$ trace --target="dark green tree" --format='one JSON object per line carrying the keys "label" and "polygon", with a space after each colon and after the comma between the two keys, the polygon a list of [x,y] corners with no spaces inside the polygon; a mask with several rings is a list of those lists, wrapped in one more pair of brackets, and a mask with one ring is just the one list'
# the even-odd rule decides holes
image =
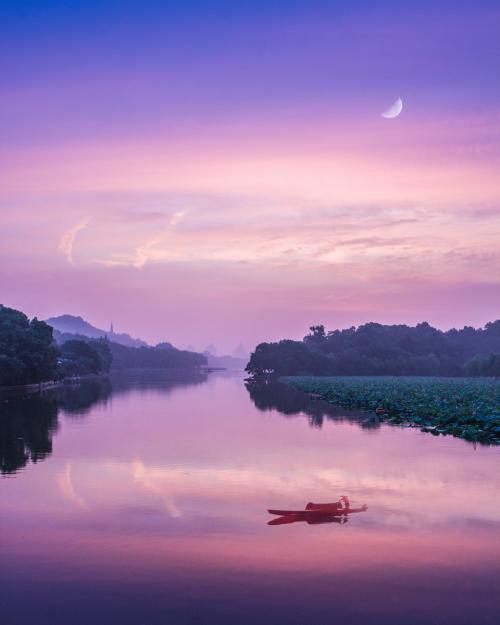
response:
{"label": "dark green tree", "polygon": [[[64,376],[73,375],[80,375],[97,374],[103,370],[103,360],[98,350],[103,348],[94,349],[97,342],[90,343],[82,340],[69,340],[62,345],[60,349],[60,365]],[[109,363],[107,365],[109,371]]]}
{"label": "dark green tree", "polygon": [[30,321],[22,312],[0,305],[0,386],[36,383],[55,379],[57,366],[57,349],[53,341],[52,328],[43,322],[35,318]]}
{"label": "dark green tree", "polygon": [[423,322],[414,327],[403,325],[384,325],[377,323],[367,323],[361,326],[327,332],[322,325],[310,326],[310,333],[301,341],[286,341],[259,344],[252,355],[246,369],[252,376],[313,374],[318,375],[358,375],[445,376],[499,376],[498,355],[500,351],[500,321],[494,321],[479,329],[468,327],[458,330],[441,331]]}

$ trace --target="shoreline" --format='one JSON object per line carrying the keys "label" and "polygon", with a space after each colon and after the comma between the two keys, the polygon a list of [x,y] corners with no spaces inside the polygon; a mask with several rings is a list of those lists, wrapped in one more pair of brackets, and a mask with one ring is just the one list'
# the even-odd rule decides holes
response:
{"label": "shoreline", "polygon": [[64,386],[76,386],[89,379],[100,379],[108,377],[108,374],[91,374],[75,378],[69,377],[58,380],[54,380],[31,384],[7,386],[0,387],[0,398],[6,396],[22,394],[31,394],[40,393],[60,388]]}
{"label": "shoreline", "polygon": [[4,386],[0,386],[0,395],[19,392],[30,393],[43,392],[41,391],[50,390],[54,388],[58,388],[64,384],[63,380],[54,380],[36,383],[20,385]]}
{"label": "shoreline", "polygon": [[337,377],[303,376],[281,376],[280,382],[305,393],[313,400],[321,400],[344,408],[366,410],[372,421],[414,428],[435,435],[449,435],[470,442],[488,445],[500,445],[500,383],[494,378],[404,378],[390,377],[380,378],[355,376]]}
{"label": "shoreline", "polygon": [[71,385],[76,386],[87,380],[94,379],[101,379],[130,373],[134,374],[147,372],[151,372],[155,374],[174,371],[181,374],[190,373],[207,374],[212,372],[221,371],[226,371],[226,368],[209,367],[192,368],[146,368],[110,369],[108,373],[92,374],[76,377],[67,377],[60,380],[52,380],[36,383],[6,386],[0,386],[0,399],[13,395],[42,393],[43,392]]}

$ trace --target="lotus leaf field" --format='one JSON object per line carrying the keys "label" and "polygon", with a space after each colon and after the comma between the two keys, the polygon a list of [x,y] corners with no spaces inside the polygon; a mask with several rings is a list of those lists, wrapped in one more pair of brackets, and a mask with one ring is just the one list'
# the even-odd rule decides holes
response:
{"label": "lotus leaf field", "polygon": [[282,381],[310,394],[315,397],[346,408],[367,410],[375,413],[375,418],[389,423],[417,427],[423,431],[435,434],[451,435],[471,441],[475,441],[486,444],[500,444],[500,380],[489,378],[470,378],[348,377],[283,377]]}

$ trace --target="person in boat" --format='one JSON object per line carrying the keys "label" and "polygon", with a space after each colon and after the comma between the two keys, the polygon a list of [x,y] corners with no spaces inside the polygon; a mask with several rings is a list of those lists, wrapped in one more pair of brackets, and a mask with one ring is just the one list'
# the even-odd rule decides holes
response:
{"label": "person in boat", "polygon": [[341,511],[345,513],[349,513],[350,509],[350,502],[348,496],[341,496],[337,502],[324,504],[317,504],[310,502],[307,504],[305,510],[308,511],[323,511],[326,513],[335,513]]}

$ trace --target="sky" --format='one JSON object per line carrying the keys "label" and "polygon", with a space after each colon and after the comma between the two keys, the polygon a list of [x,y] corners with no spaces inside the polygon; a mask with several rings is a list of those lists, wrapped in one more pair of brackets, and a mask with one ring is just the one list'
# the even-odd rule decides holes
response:
{"label": "sky", "polygon": [[[201,349],[211,342],[223,353],[241,342],[250,350],[260,341],[302,337],[311,324],[323,323],[329,330],[371,321],[412,324],[425,320],[441,328],[482,325],[500,316],[500,81],[500,4],[486,1],[383,2],[209,1],[0,1],[0,302],[41,318],[65,313],[81,315],[93,324],[138,336],[152,343],[164,340]],[[405,106],[397,119],[385,119],[381,114],[400,96]]]}

